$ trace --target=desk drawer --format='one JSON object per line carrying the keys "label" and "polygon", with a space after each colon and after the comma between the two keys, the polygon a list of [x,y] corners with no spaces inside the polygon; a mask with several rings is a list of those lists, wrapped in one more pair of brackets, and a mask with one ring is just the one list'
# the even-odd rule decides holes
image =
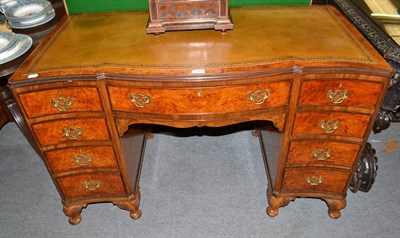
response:
{"label": "desk drawer", "polygon": [[365,134],[367,128],[370,121],[370,117],[369,115],[350,113],[328,112],[302,112],[296,114],[293,132],[294,135],[305,135],[309,134],[316,135],[314,134],[327,135],[337,135],[353,137],[358,137],[363,138]]}
{"label": "desk drawer", "polygon": [[383,84],[379,83],[353,81],[339,80],[317,80],[315,81],[306,81],[302,84],[299,102],[299,106],[314,105],[337,105],[350,106],[374,108],[376,105],[382,90]]}
{"label": "desk drawer", "polygon": [[64,197],[67,199],[81,197],[92,197],[111,196],[125,195],[125,190],[123,184],[122,179],[119,173],[90,173],[86,174],[76,175],[71,176],[63,177],[58,178],[57,181]]}
{"label": "desk drawer", "polygon": [[234,112],[242,111],[253,110],[271,107],[278,107],[288,104],[290,89],[290,81],[282,81],[273,83],[247,86],[208,88],[178,89],[153,89],[145,88],[125,87],[109,86],[108,89],[113,110],[131,112],[137,112],[169,114],[217,113]]}
{"label": "desk drawer", "polygon": [[291,191],[294,192],[302,192],[307,193],[311,192],[313,193],[324,192],[342,194],[344,193],[346,188],[347,182],[350,176],[350,172],[334,170],[320,170],[309,168],[305,169],[289,169],[285,171],[282,189],[287,192]]}
{"label": "desk drawer", "polygon": [[84,111],[102,111],[102,108],[99,96],[96,88],[92,87],[72,87],[70,88],[61,88],[27,93],[19,95],[21,102],[26,113],[29,118],[46,115],[61,113]]}
{"label": "desk drawer", "polygon": [[73,119],[50,121],[42,123],[32,125],[32,129],[37,137],[39,142],[42,147],[62,143],[86,140],[109,140],[109,134],[108,129],[104,119],[96,118],[82,118],[78,119]]}
{"label": "desk drawer", "polygon": [[45,152],[46,159],[47,159],[53,172],[57,173],[77,169],[85,169],[108,168],[118,168],[118,166],[114,152],[112,146],[91,146],[89,147],[77,147],[51,151]]}
{"label": "desk drawer", "polygon": [[290,145],[288,158],[287,163],[288,166],[308,165],[309,166],[315,165],[317,164],[323,166],[344,166],[350,168],[352,167],[358,154],[361,145],[355,144],[334,142],[324,141],[306,141],[304,142],[291,142]]}

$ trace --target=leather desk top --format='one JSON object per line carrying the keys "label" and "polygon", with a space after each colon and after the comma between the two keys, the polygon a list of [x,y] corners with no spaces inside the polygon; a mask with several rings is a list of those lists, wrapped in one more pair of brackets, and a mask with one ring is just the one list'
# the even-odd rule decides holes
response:
{"label": "leather desk top", "polygon": [[68,75],[68,71],[74,70],[74,74],[121,73],[134,74],[171,74],[190,75],[198,69],[205,74],[247,71],[251,68],[255,70],[290,67],[302,67],[325,66],[334,67],[347,66],[390,70],[389,66],[342,16],[334,7],[329,6],[265,7],[231,8],[231,14],[235,25],[234,30],[223,33],[211,30],[205,30],[170,32],[158,36],[146,34],[145,29],[148,17],[148,12],[130,12],[78,15],[66,17],[59,29],[47,40],[47,44],[42,44],[24,66],[19,71],[12,81],[23,80],[29,74],[37,73],[41,76],[53,76]]}

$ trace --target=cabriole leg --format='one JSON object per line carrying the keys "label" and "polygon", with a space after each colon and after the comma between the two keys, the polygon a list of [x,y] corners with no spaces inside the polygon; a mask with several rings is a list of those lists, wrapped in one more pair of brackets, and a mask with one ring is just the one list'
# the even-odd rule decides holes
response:
{"label": "cabriole leg", "polygon": [[269,188],[267,191],[268,202],[269,206],[267,207],[266,212],[270,217],[274,217],[278,215],[279,213],[279,208],[288,205],[289,203],[295,199],[296,198],[288,197],[277,197],[273,196],[271,191]]}
{"label": "cabriole leg", "polygon": [[137,195],[133,197],[130,201],[122,202],[113,202],[113,204],[117,206],[121,209],[125,210],[130,211],[130,217],[135,220],[140,218],[142,214],[142,212],[139,208],[140,202],[140,193],[138,190],[136,193]]}
{"label": "cabriole leg", "polygon": [[345,208],[346,204],[346,200],[344,199],[337,200],[335,199],[324,199],[326,202],[328,206],[328,213],[330,217],[336,219],[340,217],[341,215],[341,214],[340,210],[344,208]]}
{"label": "cabriole leg", "polygon": [[86,208],[87,204],[82,204],[82,205],[64,206],[63,210],[65,215],[69,217],[69,223],[72,225],[76,225],[80,223],[81,219],[81,212],[83,208]]}

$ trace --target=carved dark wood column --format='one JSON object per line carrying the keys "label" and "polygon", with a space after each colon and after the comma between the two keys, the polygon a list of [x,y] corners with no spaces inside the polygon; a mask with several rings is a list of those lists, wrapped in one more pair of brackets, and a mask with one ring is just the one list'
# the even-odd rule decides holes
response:
{"label": "carved dark wood column", "polygon": [[376,151],[372,148],[371,144],[367,143],[365,147],[362,155],[358,162],[356,170],[354,174],[351,182],[349,188],[353,193],[360,191],[364,192],[368,192],[374,184],[377,173],[377,158],[375,155]]}

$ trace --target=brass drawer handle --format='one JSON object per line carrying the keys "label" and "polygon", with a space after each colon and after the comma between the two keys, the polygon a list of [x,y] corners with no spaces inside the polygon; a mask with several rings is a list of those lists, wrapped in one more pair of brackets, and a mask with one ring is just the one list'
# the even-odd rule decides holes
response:
{"label": "brass drawer handle", "polygon": [[350,94],[351,93],[347,90],[335,90],[329,89],[326,95],[326,97],[332,101],[332,103],[336,104],[340,104],[345,100],[349,98]]}
{"label": "brass drawer handle", "polygon": [[147,104],[151,103],[151,97],[150,95],[136,94],[130,93],[129,96],[130,96],[130,100],[136,107],[140,108],[144,108]]}
{"label": "brass drawer handle", "polygon": [[62,132],[64,133],[62,134],[72,140],[77,140],[83,133],[83,129],[79,128],[80,127],[75,128],[69,127],[71,128],[63,128]]}
{"label": "brass drawer handle", "polygon": [[262,104],[269,98],[270,94],[270,90],[266,89],[267,90],[258,90],[255,92],[249,92],[248,96],[248,100],[252,102],[257,105],[261,105]]}
{"label": "brass drawer handle", "polygon": [[94,191],[100,188],[101,186],[101,185],[100,181],[91,180],[89,181],[84,181],[83,184],[83,188],[91,191]]}
{"label": "brass drawer handle", "polygon": [[61,112],[65,112],[74,104],[73,99],[69,96],[65,98],[66,97],[61,97],[61,92],[58,92],[58,93],[60,97],[56,98],[52,98],[51,101],[51,106],[55,108],[59,111]]}
{"label": "brass drawer handle", "polygon": [[312,151],[312,155],[313,157],[314,158],[318,160],[323,161],[327,159],[331,156],[332,151],[330,150],[326,150],[322,149],[320,150],[316,149]]}
{"label": "brass drawer handle", "polygon": [[329,120],[325,122],[323,119],[321,122],[320,120],[320,126],[323,131],[327,134],[331,134],[332,133],[339,128],[340,124],[339,121],[337,121]]}
{"label": "brass drawer handle", "polygon": [[309,185],[316,186],[323,183],[323,177],[319,176],[321,177],[313,176],[308,176],[306,180]]}
{"label": "brass drawer handle", "polygon": [[82,153],[78,155],[74,155],[74,160],[78,165],[83,166],[87,166],[93,161],[93,157],[89,154],[86,155],[81,152],[81,150],[80,148],[79,153]]}

